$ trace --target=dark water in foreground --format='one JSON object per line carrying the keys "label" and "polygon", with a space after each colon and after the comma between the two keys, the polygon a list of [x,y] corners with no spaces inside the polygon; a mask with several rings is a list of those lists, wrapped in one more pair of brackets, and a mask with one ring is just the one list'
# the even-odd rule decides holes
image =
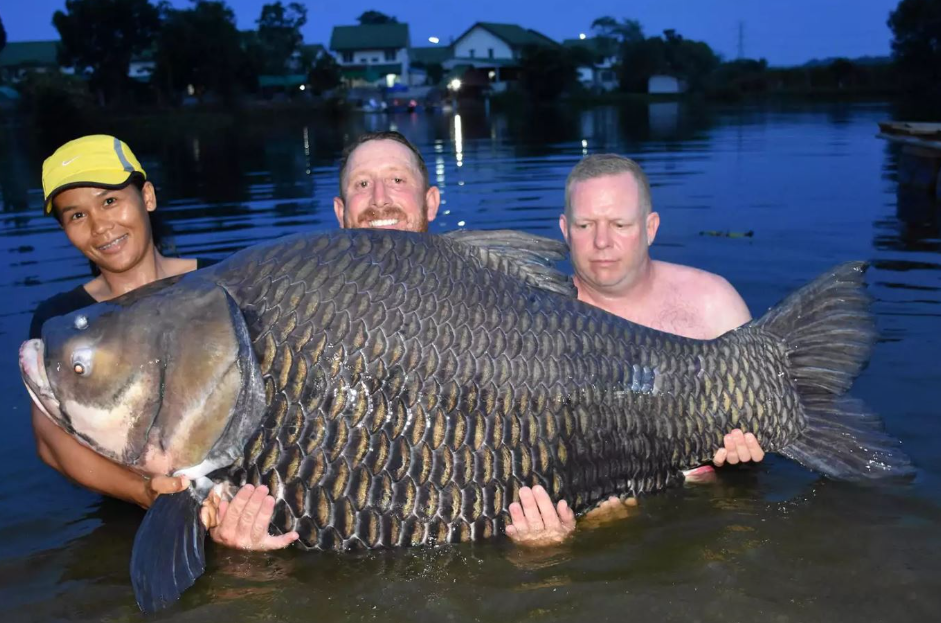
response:
{"label": "dark water in foreground", "polygon": [[[524,554],[503,543],[346,556],[294,552],[259,555],[209,548],[209,570],[180,603],[152,620],[185,621],[456,621],[579,620],[732,621],[941,621],[941,425],[938,418],[941,377],[941,241],[938,205],[896,193],[896,150],[873,137],[889,109],[876,105],[694,111],[667,103],[545,116],[361,116],[346,120],[290,119],[240,124],[224,121],[121,123],[105,128],[126,138],[156,182],[169,245],[183,255],[220,256],[259,240],[292,232],[334,228],[335,161],[345,140],[367,129],[398,128],[419,145],[445,200],[433,229],[514,227],[559,238],[557,223],[565,174],[585,152],[616,151],[638,158],[652,178],[654,202],[663,219],[653,256],[717,271],[739,289],[755,316],[832,264],[856,258],[872,261],[869,279],[882,338],[854,393],[880,412],[921,468],[914,483],[874,488],[824,481],[784,459],[772,458],[753,470],[723,469],[715,485],[690,486],[645,499],[636,518],[580,534],[568,545],[540,554]],[[4,478],[0,483],[0,620],[140,621],[127,577],[130,546],[142,512],[73,487],[36,459],[15,355],[37,301],[87,279],[87,267],[52,221],[41,216],[40,164],[51,148],[26,127],[0,127],[0,326],[0,395],[5,397],[0,444]],[[701,235],[706,231],[754,232],[753,237],[735,238]]]}

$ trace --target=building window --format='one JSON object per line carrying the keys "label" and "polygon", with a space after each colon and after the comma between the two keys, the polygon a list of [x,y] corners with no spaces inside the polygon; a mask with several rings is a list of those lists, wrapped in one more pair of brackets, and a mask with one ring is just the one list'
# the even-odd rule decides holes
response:
{"label": "building window", "polygon": [[379,62],[379,58],[377,57],[372,57],[371,61],[374,63],[378,63]]}
{"label": "building window", "polygon": [[343,52],[342,55],[342,59],[344,63],[352,63],[353,61],[353,52]]}
{"label": "building window", "polygon": [[384,51],[385,61],[395,61],[397,55],[395,49],[388,49]]}
{"label": "building window", "polygon": [[494,57],[494,49],[492,48],[488,48],[488,58],[493,59]]}
{"label": "building window", "polygon": [[476,54],[476,50],[474,49],[470,49],[469,53],[469,57],[471,58],[475,58]]}

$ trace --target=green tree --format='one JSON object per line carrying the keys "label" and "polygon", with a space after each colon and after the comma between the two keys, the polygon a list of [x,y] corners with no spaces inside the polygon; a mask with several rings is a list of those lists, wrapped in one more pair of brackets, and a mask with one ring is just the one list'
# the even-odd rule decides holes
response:
{"label": "green tree", "polygon": [[654,75],[667,72],[669,67],[667,59],[666,46],[664,40],[659,37],[652,37],[639,42],[622,45],[619,62],[617,66],[617,72],[621,89],[631,92],[647,92],[649,78]]}
{"label": "green tree", "polygon": [[372,10],[368,10],[361,14],[357,19],[360,25],[377,24],[398,23],[397,18],[390,16],[378,11]]}
{"label": "green tree", "polygon": [[665,52],[667,68],[670,73],[685,80],[691,90],[702,90],[706,79],[720,65],[720,60],[708,44],[703,42],[685,39],[674,30],[670,29],[664,31]]}
{"label": "green tree", "polygon": [[164,7],[163,24],[157,40],[156,67],[153,82],[172,98],[192,86],[195,94],[201,99],[208,92],[216,93],[228,102],[232,99],[244,78],[243,69],[248,65],[236,25],[234,12],[221,0],[192,0],[192,8],[181,10]]}
{"label": "green tree", "polygon": [[941,0],[901,0],[894,11],[890,13],[888,24],[894,35],[892,46],[894,60],[908,86],[922,89],[926,87],[933,88],[936,94],[941,93],[941,18]]}
{"label": "green tree", "polygon": [[53,23],[59,33],[61,41],[59,60],[61,64],[74,67],[77,72],[92,71],[90,83],[93,90],[97,93],[100,104],[119,101],[129,80],[128,75],[130,63],[133,57],[151,49],[160,25],[159,10],[147,0],[65,0],[65,12],[57,10],[53,16]]}
{"label": "green tree", "polygon": [[668,74],[685,80],[691,90],[704,90],[710,74],[718,68],[720,59],[707,43],[685,39],[673,29],[664,31],[663,36],[639,40],[633,39],[622,41],[618,73],[622,89],[634,92],[646,92],[650,76],[661,74]]}
{"label": "green tree", "polygon": [[280,0],[274,3],[264,5],[258,20],[257,38],[260,49],[263,73],[275,75],[284,75],[290,68],[292,57],[300,51],[303,38],[300,29],[307,23],[307,7],[299,2],[291,2],[285,6]]}
{"label": "green tree", "polygon": [[341,84],[341,75],[339,66],[334,58],[329,53],[322,53],[314,63],[308,74],[308,79],[313,93],[318,95]]}
{"label": "green tree", "polygon": [[577,85],[577,65],[571,53],[561,46],[526,46],[523,50],[520,62],[520,83],[525,92],[534,99],[542,101],[549,101],[556,98],[561,94]]}
{"label": "green tree", "polygon": [[605,16],[595,19],[592,23],[591,28],[596,36],[613,40],[619,43],[637,43],[641,42],[645,39],[642,27],[638,20],[630,19],[624,19],[620,22],[609,16]]}

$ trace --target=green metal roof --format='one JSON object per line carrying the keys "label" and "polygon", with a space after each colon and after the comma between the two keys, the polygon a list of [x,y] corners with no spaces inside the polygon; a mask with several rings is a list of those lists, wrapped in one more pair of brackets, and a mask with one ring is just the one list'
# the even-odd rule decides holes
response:
{"label": "green metal roof", "polygon": [[505,24],[485,22],[477,22],[461,35],[457,40],[459,40],[472,31],[475,27],[480,27],[490,32],[495,36],[501,39],[514,49],[528,45],[555,46],[559,45],[556,41],[532,29],[527,29],[515,24]]}
{"label": "green metal roof", "polygon": [[429,46],[425,47],[414,47],[409,50],[409,57],[411,62],[430,64],[441,63],[453,57],[453,49],[449,46]]}
{"label": "green metal roof", "polygon": [[4,67],[21,66],[58,66],[57,53],[59,41],[38,41],[8,42],[0,53],[0,66]]}
{"label": "green metal roof", "polygon": [[306,83],[307,77],[302,74],[292,74],[288,75],[259,75],[258,80],[260,87],[297,87]]}
{"label": "green metal roof", "polygon": [[410,47],[408,24],[396,23],[390,24],[377,24],[353,26],[337,26],[333,28],[329,49],[337,51],[346,51],[403,48]]}

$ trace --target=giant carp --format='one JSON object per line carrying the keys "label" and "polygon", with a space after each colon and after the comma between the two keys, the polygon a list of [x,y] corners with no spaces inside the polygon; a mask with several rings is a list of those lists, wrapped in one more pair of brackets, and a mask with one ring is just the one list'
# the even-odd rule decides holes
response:
{"label": "giant carp", "polygon": [[299,532],[298,547],[321,550],[411,546],[478,540],[502,534],[509,506],[522,486],[540,485],[582,514],[612,495],[637,497],[681,480],[683,470],[709,461],[732,427],[753,432],[763,446],[835,479],[864,479],[910,474],[913,467],[897,442],[882,432],[879,419],[845,393],[868,360],[876,334],[860,262],[838,266],[784,300],[759,319],[710,342],[688,339],[642,327],[575,300],[571,281],[551,266],[567,252],[563,243],[516,232],[461,232],[438,236],[385,231],[345,230],[289,237],[246,249],[212,267],[146,286],[124,296],[45,323],[41,339],[24,343],[19,359],[30,394],[53,421],[97,453],[147,474],[185,474],[195,480],[190,491],[159,497],[144,519],[133,548],[131,575],[139,605],[148,612],[171,604],[204,570],[204,530],[198,508],[212,486],[230,491],[245,483],[266,484],[278,502],[271,530]]}

